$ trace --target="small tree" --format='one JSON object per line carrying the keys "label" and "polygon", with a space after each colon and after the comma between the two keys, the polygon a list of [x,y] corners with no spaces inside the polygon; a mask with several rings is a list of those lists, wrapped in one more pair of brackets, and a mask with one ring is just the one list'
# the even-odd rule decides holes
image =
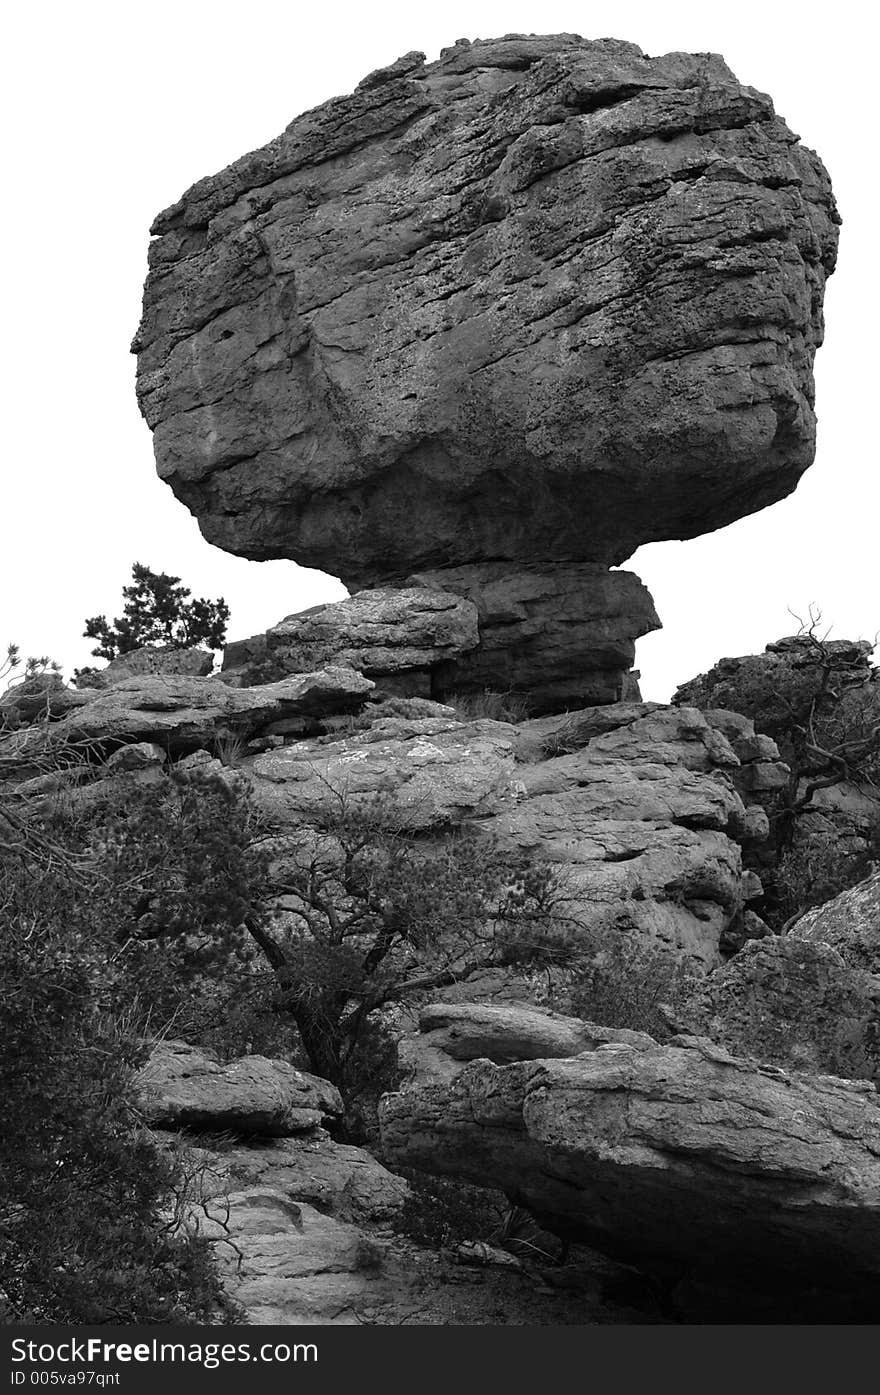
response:
{"label": "small tree", "polygon": [[219,649],[224,643],[230,610],[222,597],[214,601],[201,598],[190,600],[191,590],[181,584],[180,578],[163,573],[155,573],[139,562],[132,566],[133,584],[122,589],[125,603],[122,617],[115,617],[112,627],[103,615],[87,619],[84,637],[100,641],[91,654],[110,660],[147,645],[159,645],[178,649],[203,645],[210,649]]}
{"label": "small tree", "polygon": [[272,912],[248,916],[246,925],[276,975],[280,1007],[293,1016],[313,1069],[345,1090],[350,1083],[369,1017],[383,1007],[464,979],[478,969],[515,960],[532,962],[545,951],[557,961],[566,931],[562,890],[553,869],[510,855],[484,833],[457,830],[427,842],[407,833],[391,800],[378,797],[358,803],[335,791],[335,804],[320,828],[302,829],[276,858],[271,874]]}

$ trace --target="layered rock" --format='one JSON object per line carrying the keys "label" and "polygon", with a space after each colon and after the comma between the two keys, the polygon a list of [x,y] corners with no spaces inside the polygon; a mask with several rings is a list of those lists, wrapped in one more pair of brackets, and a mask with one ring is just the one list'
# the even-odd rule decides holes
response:
{"label": "layered rock", "polygon": [[308,672],[327,664],[352,667],[377,682],[377,698],[388,694],[431,696],[433,672],[442,664],[451,662],[479,644],[476,607],[469,601],[444,589],[365,590],[344,601],[317,607],[287,617],[264,634],[226,647],[222,674],[227,681],[237,677],[247,684],[260,672],[278,679],[290,674]]}
{"label": "layered rock", "polygon": [[633,574],[587,564],[513,568],[507,564],[495,563],[413,575],[405,588],[362,591],[345,601],[290,615],[264,634],[227,645],[223,665],[223,681],[246,685],[329,664],[351,665],[375,681],[378,695],[418,695],[442,701],[486,693],[502,694],[509,704],[534,714],[618,701],[626,693],[639,696],[630,678],[636,639],[659,625],[649,594]]}
{"label": "layered rock", "polygon": [[880,1293],[880,1109],[873,1086],[826,1077],[811,1077],[751,1064],[698,1037],[677,1037],[671,1044],[606,1042],[568,1059],[531,1060],[503,1065],[477,1058],[445,1081],[417,1082],[383,1100],[382,1123],[385,1152],[398,1163],[501,1187],[558,1233],[580,1237],[605,1252],[670,1275],[772,1292],[780,1314],[806,1291],[842,1295],[853,1317],[873,1311]]}
{"label": "layered rock", "polygon": [[141,1115],[152,1126],[176,1129],[208,1129],[269,1136],[285,1136],[309,1132],[325,1120],[343,1113],[340,1093],[326,1081],[283,1062],[254,1055],[223,1065],[208,1053],[180,1041],[166,1040],[158,1045],[136,1077],[135,1086]]}
{"label": "layered rock", "polygon": [[476,608],[479,625],[479,644],[460,656],[450,656],[437,667],[432,678],[432,694],[443,701],[451,695],[495,691],[519,698],[530,713],[537,714],[619,701],[626,691],[637,697],[637,689],[627,688],[627,677],[635,659],[635,640],[661,625],[648,592],[634,574],[582,563],[516,567],[498,562],[417,574],[410,580],[422,586],[439,586],[467,598]]}
{"label": "layered rock", "polygon": [[6,739],[2,752],[23,763],[65,743],[107,745],[158,743],[176,755],[210,746],[230,737],[248,739],[280,720],[299,720],[334,712],[357,710],[375,685],[355,670],[334,666],[314,672],[291,676],[281,682],[238,690],[214,678],[179,675],[147,675],[124,678],[105,690],[80,690],[75,707],[49,728],[15,733]]}
{"label": "layered rock", "polygon": [[282,829],[332,825],[341,801],[366,808],[378,797],[386,801],[402,831],[425,837],[465,823],[486,831],[503,847],[553,865],[564,880],[568,898],[586,937],[606,931],[681,950],[699,964],[717,963],[722,936],[741,921],[745,901],[761,890],[742,875],[741,844],[767,833],[762,811],[746,810],[729,777],[741,767],[730,745],[697,711],[625,703],[517,725],[486,719],[463,721],[450,714],[424,717],[388,717],[350,735],[299,741],[244,761],[257,806]]}
{"label": "layered rock", "polygon": [[208,540],[248,558],[286,557],[333,572],[355,587],[398,581],[415,570],[490,561],[619,563],[643,542],[712,530],[788,494],[814,454],[812,356],[822,336],[822,285],[834,265],[837,218],[826,172],[774,113],[770,98],[740,84],[716,55],[645,56],[634,44],[561,35],[458,44],[429,65],[416,53],[371,76],[355,91],[298,118],[272,143],[197,184],[155,220],[142,323],[136,339],[139,401],[154,434],[159,473],[196,515]]}

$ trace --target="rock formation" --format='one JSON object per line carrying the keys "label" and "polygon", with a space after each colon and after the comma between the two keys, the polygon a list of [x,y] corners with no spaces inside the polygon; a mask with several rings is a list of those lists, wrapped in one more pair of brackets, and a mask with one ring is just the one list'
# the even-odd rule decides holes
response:
{"label": "rock formation", "polygon": [[826,945],[838,952],[847,965],[876,975],[880,974],[880,870],[875,870],[868,878],[825,904],[808,911],[791,928],[790,937],[798,943]]}
{"label": "rock formation", "polygon": [[740,924],[748,898],[761,894],[758,878],[743,878],[741,846],[766,835],[766,819],[759,807],[746,808],[729,778],[744,768],[726,739],[697,711],[644,704],[620,704],[515,724],[482,718],[468,721],[441,707],[432,715],[363,716],[363,730],[293,742],[243,760],[257,807],[282,830],[326,825],[342,799],[360,805],[381,796],[391,803],[402,831],[422,836],[467,823],[495,836],[502,846],[553,865],[564,879],[571,907],[584,937],[609,932],[678,951],[702,966],[718,963],[723,938]]}
{"label": "rock formation", "polygon": [[281,682],[238,690],[214,678],[168,672],[162,675],[124,676],[104,688],[66,693],[65,714],[50,725],[31,726],[6,738],[0,745],[3,754],[24,762],[70,743],[94,743],[97,748],[160,742],[174,755],[193,752],[234,736],[246,741],[281,721],[299,723],[298,731],[310,725],[307,719],[357,709],[374,687],[372,682],[350,668],[334,665],[317,671],[290,676]]}
{"label": "rock formation", "polygon": [[[731,1285],[741,1312],[758,1311],[766,1300],[779,1312],[801,1312],[817,1291],[826,1318],[836,1302],[855,1321],[876,1310],[880,1289],[880,1110],[873,1085],[823,1076],[811,1077],[751,1064],[700,1038],[681,1036],[664,1047],[632,1032],[630,1041],[596,1039],[574,1057],[497,1064],[498,1023],[485,1023],[485,1007],[473,1009],[466,1051],[461,1029],[468,1012],[459,1007],[458,1069],[446,1080],[415,1081],[382,1102],[383,1140],[394,1162],[501,1186],[558,1233],[580,1236],[598,1248],[693,1285]],[[501,1041],[502,1060],[508,1060],[509,1029]],[[521,1022],[520,1041],[528,1042],[528,1022]],[[583,1023],[571,1023],[571,1031],[584,1035]]]}
{"label": "rock formation", "polygon": [[757,1061],[880,1084],[880,974],[847,963],[840,952],[820,940],[802,940],[791,934],[753,940],[701,982],[684,1015],[694,1028],[737,1054]]}
{"label": "rock formation", "polygon": [[365,78],[356,91],[295,119],[280,137],[196,185],[155,220],[141,327],[136,337],[139,401],[154,434],[158,471],[196,516],[208,540],[250,558],[288,557],[340,576],[352,588],[403,586],[417,577],[476,604],[486,653],[469,651],[439,683],[536,691],[536,711],[618,699],[635,638],[658,623],[634,579],[609,570],[648,540],[698,536],[789,494],[814,454],[813,355],[822,337],[822,289],[835,260],[838,219],[825,170],[775,114],[769,97],[741,85],[718,56],[675,53],[649,59],[633,44],[559,35],[458,43],[430,65],[414,52]]}
{"label": "rock formation", "polygon": [[[814,456],[813,363],[839,223],[825,169],[776,116],[769,98],[740,84],[717,55],[645,56],[634,44],[561,35],[458,43],[433,64],[409,53],[188,193],[156,219],[137,350],[139,404],[153,431],[158,469],[212,542],[247,558],[289,558],[340,576],[355,594],[228,645],[219,677],[206,654],[145,650],[117,661],[74,692],[50,674],[14,690],[0,702],[0,772],[23,801],[71,787],[71,805],[176,773],[208,772],[249,794],[260,820],[280,934],[298,935],[298,900],[273,873],[345,858],[339,810],[382,808],[394,835],[429,856],[461,829],[522,865],[550,866],[581,971],[610,956],[643,976],[660,961],[688,971],[690,998],[657,1008],[662,1030],[603,1025],[498,998],[498,975],[532,972],[493,955],[485,1002],[471,982],[452,984],[399,1047],[402,1086],[381,1105],[384,1146],[391,1163],[472,1180],[528,1208],[551,1233],[642,1269],[666,1293],[707,1293],[717,1322],[720,1271],[737,1313],[876,1315],[880,1301],[880,994],[872,887],[777,938],[754,912],[770,812],[797,784],[767,725],[725,689],[730,663],[681,691],[671,707],[641,701],[633,671],[636,639],[659,625],[649,593],[622,564],[642,542],[706,533],[787,495]],[[367,1153],[329,1136],[343,1103],[334,1087],[286,1062],[251,1056],[227,1064],[184,1043],[164,1042],[137,1079],[141,1119],[170,1138],[185,1130],[205,1163],[194,1207],[222,1262],[227,1286],[254,1323],[399,1321],[403,1294],[424,1314],[425,1263],[387,1232],[410,1188]],[[758,661],[757,688],[772,704],[781,677],[815,681],[811,640],[784,640]],[[513,1262],[500,1321],[540,1320]],[[865,689],[865,648],[843,645],[836,666]],[[432,1301],[433,1321],[472,1321],[474,1307]],[[360,920],[335,940],[365,969]],[[342,973],[339,995],[366,1015],[368,995]],[[405,955],[437,953],[420,922]],[[461,976],[456,944],[442,943],[446,980]],[[488,1264],[492,1247],[475,1239],[457,1253]],[[578,1295],[573,1321],[590,1320],[598,1304]]]}

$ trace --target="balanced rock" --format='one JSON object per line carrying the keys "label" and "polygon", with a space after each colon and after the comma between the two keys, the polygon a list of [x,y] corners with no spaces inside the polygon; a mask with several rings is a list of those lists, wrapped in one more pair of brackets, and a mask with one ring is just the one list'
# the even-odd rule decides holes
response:
{"label": "balanced rock", "polygon": [[285,557],[332,572],[355,588],[400,582],[414,571],[492,561],[620,563],[645,541],[701,535],[790,493],[814,454],[813,355],[822,337],[822,289],[835,261],[838,220],[825,169],[775,114],[770,98],[739,83],[718,55],[673,53],[651,59],[632,43],[558,35],[457,43],[432,64],[413,53],[295,121],[273,142],[198,183],[155,220],[142,323],[137,335],[139,401],[153,432],[159,473],[195,515],[209,541],[245,557]]}

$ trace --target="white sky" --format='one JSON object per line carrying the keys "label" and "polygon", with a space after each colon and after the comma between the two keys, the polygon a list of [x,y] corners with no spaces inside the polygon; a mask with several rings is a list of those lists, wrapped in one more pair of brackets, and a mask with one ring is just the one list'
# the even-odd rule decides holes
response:
{"label": "white sky", "polygon": [[827,340],[817,359],[818,453],[794,497],[701,540],[645,546],[629,563],[653,592],[665,628],[638,645],[645,697],[665,701],[676,685],[726,655],[760,651],[765,643],[796,628],[786,608],[802,613],[816,602],[835,637],[873,637],[880,626],[880,598],[875,587],[878,502],[875,355],[877,324],[876,39],[868,3],[794,4],[749,0],[723,5],[675,0],[572,3],[567,0],[444,0],[440,5],[230,0],[46,0],[8,7],[4,30],[2,275],[3,525],[0,534],[0,646],[16,640],[26,653],[48,653],[69,670],[89,662],[90,642],[80,638],[86,615],[117,614],[133,560],[180,575],[195,595],[224,596],[231,607],[230,638],[255,633],[295,610],[346,594],[338,581],[284,562],[250,563],[207,545],[193,520],[154,473],[150,433],[138,414],[129,344],[138,323],[150,220],[195,180],[272,138],[299,112],[351,89],[369,71],[414,48],[432,58],[459,37],[486,38],[509,32],[562,32],[630,39],[652,54],[678,49],[721,52],[741,80],[771,93],[777,110],[828,165],[844,220],[839,267],[826,297]]}

